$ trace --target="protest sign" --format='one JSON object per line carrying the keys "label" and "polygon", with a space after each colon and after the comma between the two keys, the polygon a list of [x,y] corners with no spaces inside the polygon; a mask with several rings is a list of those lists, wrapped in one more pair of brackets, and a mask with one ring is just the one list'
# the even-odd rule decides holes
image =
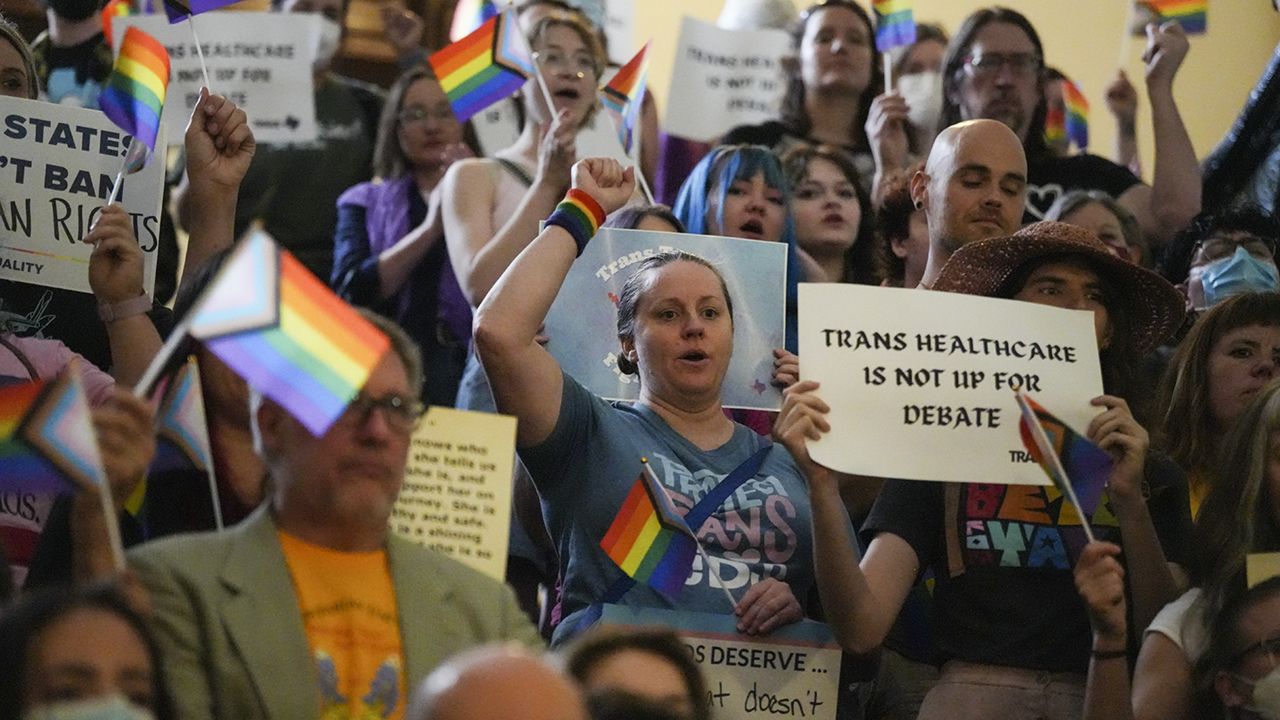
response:
{"label": "protest sign", "polygon": [[403,486],[389,522],[393,532],[451,557],[500,581],[505,577],[512,493],[516,420],[511,416],[434,407],[429,409],[413,435]]}
{"label": "protest sign", "polygon": [[820,382],[819,394],[830,407],[830,432],[808,446],[813,459],[827,467],[854,474],[905,479],[1043,485],[1050,481],[1021,444],[1016,390],[1027,392],[1082,436],[1099,409],[1088,402],[1103,392],[1093,313],[1050,307],[1033,303],[918,290],[838,284],[800,284],[799,335],[802,379]]}
{"label": "protest sign", "polygon": [[[87,269],[93,247],[82,242],[108,198],[132,139],[98,110],[0,96],[0,251],[0,278],[90,293]],[[140,172],[125,176],[117,199],[133,219],[133,231],[144,254],[144,287],[148,294],[153,293],[160,228],[159,218],[164,178],[163,158],[153,158]]]}
{"label": "protest sign", "polygon": [[[245,111],[256,140],[261,143],[307,142],[317,138],[312,67],[320,32],[320,15],[307,13],[208,12],[199,16],[200,39],[212,91],[227,97]],[[165,14],[122,16],[112,22],[117,46],[126,28],[136,26],[157,39],[169,51],[171,66],[171,78],[162,119],[172,141],[180,142],[204,81],[198,52],[186,22],[170,25]]]}
{"label": "protest sign", "polygon": [[759,123],[777,118],[785,89],[785,78],[780,59],[791,51],[791,42],[787,33],[780,30],[727,30],[686,16],[682,24],[663,127],[669,134],[699,141],[712,141],[737,125]]}
{"label": "protest sign", "polygon": [[545,333],[551,338],[547,347],[566,373],[594,393],[611,400],[636,400],[639,390],[638,377],[622,373],[617,366],[618,351],[616,301],[638,262],[661,251],[681,250],[709,260],[722,273],[734,304],[734,351],[722,388],[722,403],[727,407],[777,410],[782,402],[779,390],[772,385],[773,349],[784,345],[786,245],[779,243],[686,234],[603,228],[573,264],[546,318]]}
{"label": "protest sign", "polygon": [[1251,588],[1273,577],[1280,576],[1280,551],[1270,553],[1257,553],[1246,555],[1246,562],[1247,587]]}
{"label": "protest sign", "polygon": [[835,719],[839,686],[841,651],[827,625],[806,620],[781,627],[766,636],[750,637],[736,633],[735,615],[699,613],[653,608],[640,608],[605,604],[599,623],[627,628],[658,627],[673,630],[684,640],[706,679],[707,697],[713,716],[719,720],[742,720],[780,715],[831,720]]}

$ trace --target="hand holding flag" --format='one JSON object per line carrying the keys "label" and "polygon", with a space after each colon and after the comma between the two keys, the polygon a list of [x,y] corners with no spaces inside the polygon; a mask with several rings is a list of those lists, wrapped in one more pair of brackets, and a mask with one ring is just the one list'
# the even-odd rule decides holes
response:
{"label": "hand holding flag", "polygon": [[633,484],[615,519],[599,545],[621,570],[636,581],[644,583],[672,599],[677,598],[692,570],[693,557],[701,550],[696,537],[672,504],[669,495],[653,475],[647,459],[642,459],[643,469]]}
{"label": "hand holding flag", "polygon": [[1078,434],[1060,420],[1042,408],[1024,393],[1018,392],[1017,397],[1022,413],[1019,427],[1024,446],[1057,488],[1079,510],[1082,526],[1090,542],[1096,540],[1087,519],[1096,509],[1111,472],[1112,462],[1107,453]]}
{"label": "hand holding flag", "polygon": [[457,120],[463,122],[494,103],[509,96],[521,87],[528,78],[537,72],[513,11],[505,11],[490,18],[471,34],[431,55],[428,60],[448,98]]}

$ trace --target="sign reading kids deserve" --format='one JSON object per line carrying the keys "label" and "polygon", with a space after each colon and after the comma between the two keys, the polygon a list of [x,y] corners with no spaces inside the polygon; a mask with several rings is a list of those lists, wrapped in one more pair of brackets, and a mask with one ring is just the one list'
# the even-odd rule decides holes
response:
{"label": "sign reading kids deserve", "polygon": [[550,339],[547,347],[566,373],[594,393],[610,400],[636,400],[639,396],[638,376],[625,374],[618,368],[617,303],[625,283],[641,260],[663,251],[682,250],[710,261],[722,273],[734,306],[733,352],[722,387],[722,402],[726,407],[777,410],[781,403],[781,392],[772,385],[773,349],[784,345],[786,244],[700,235],[602,228],[572,266],[546,318],[545,333]]}
{"label": "sign reading kids deserve", "polygon": [[456,559],[501,582],[505,577],[511,508],[516,422],[515,417],[432,406],[423,417],[413,435],[403,485],[389,521],[391,529],[406,538]]}
{"label": "sign reading kids deserve", "polygon": [[[320,15],[307,13],[210,12],[199,15],[199,35],[212,91],[225,96],[246,112],[256,140],[261,143],[308,142],[318,137],[311,67],[320,37]],[[171,25],[164,14],[123,16],[111,23],[117,44],[128,26],[136,26],[159,40],[169,52],[172,71],[162,120],[173,142],[180,142],[204,81],[196,46],[186,22]]]}
{"label": "sign reading kids deserve", "polygon": [[780,59],[792,51],[788,33],[778,30],[728,30],[685,16],[682,24],[663,127],[669,134],[699,141],[711,141],[738,125],[759,123],[777,118],[785,90],[785,78]]}
{"label": "sign reading kids deserve", "polygon": [[801,284],[799,290],[799,344],[802,379],[820,382],[819,396],[832,408],[826,417],[832,430],[808,446],[814,461],[846,473],[903,479],[1033,485],[1048,485],[1047,476],[1026,452],[1019,433],[1020,412],[1014,392],[1021,389],[1082,435],[1101,409],[1088,403],[1103,392],[1093,314],[1030,303],[949,293],[840,284]]}
{"label": "sign reading kids deserve", "polygon": [[[131,139],[100,111],[0,96],[0,278],[90,293],[87,268],[93,247],[82,242],[107,200]],[[144,253],[144,287],[148,294],[153,293],[160,228],[159,217],[164,178],[164,163],[152,160],[140,171],[124,178],[117,200],[129,213],[137,240]],[[163,128],[157,146],[163,147]]]}
{"label": "sign reading kids deserve", "polygon": [[713,614],[605,604],[600,623],[628,628],[658,627],[674,630],[685,643],[705,677],[711,716],[720,720],[741,720],[782,716],[834,720],[839,690],[841,652],[827,625],[807,620],[783,626],[762,637],[744,636],[735,631],[736,618],[732,613]]}

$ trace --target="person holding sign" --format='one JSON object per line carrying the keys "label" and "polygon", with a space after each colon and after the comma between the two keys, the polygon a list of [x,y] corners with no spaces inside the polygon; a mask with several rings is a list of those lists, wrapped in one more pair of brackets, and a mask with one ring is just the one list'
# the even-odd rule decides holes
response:
{"label": "person holding sign", "polygon": [[[633,405],[611,404],[591,394],[565,373],[537,340],[538,330],[580,248],[590,240],[606,213],[624,206],[635,189],[633,174],[612,160],[590,159],[575,164],[573,189],[529,248],[516,259],[478,310],[475,332],[476,349],[490,374],[499,409],[519,417],[517,448],[541,495],[548,526],[560,552],[564,620],[554,629],[553,644],[581,631],[593,604],[606,602],[736,614],[739,633],[762,634],[800,619],[813,586],[808,530],[809,508],[799,469],[783,449],[728,419],[721,408],[721,387],[733,349],[733,302],[715,268],[693,255],[666,252],[640,262],[618,297],[620,367],[640,377],[640,399]],[[643,457],[684,516],[711,562],[697,558],[678,598],[670,599],[646,585],[633,584],[600,545],[641,471]]]}
{"label": "person holding sign", "polygon": [[427,65],[423,64],[401,75],[392,87],[380,121],[374,160],[376,181],[355,185],[338,198],[338,218],[331,283],[338,294],[348,301],[372,308],[395,320],[416,339],[431,370],[423,400],[431,405],[453,406],[465,359],[470,333],[470,308],[460,290],[444,244],[441,214],[442,177],[453,161],[478,153],[473,129],[456,121],[445,93]]}
{"label": "person holding sign", "polygon": [[781,153],[798,141],[836,145],[854,154],[859,174],[869,191],[874,165],[865,127],[873,98],[878,94],[883,83],[882,72],[874,56],[874,26],[864,7],[851,0],[823,0],[804,11],[792,34],[793,47],[797,55],[787,63],[787,85],[780,119],[753,126],[740,126],[729,131],[721,141],[726,144],[761,144]]}
{"label": "person holding sign", "polygon": [[[836,474],[811,461],[805,442],[826,432],[825,406],[813,382],[801,382],[788,390],[775,432],[807,473],[814,513],[816,570],[825,606],[827,617],[845,650],[861,654],[880,646],[914,581],[925,567],[934,569],[935,634],[946,663],[939,682],[923,701],[921,719],[1019,716],[1014,710],[1030,707],[1046,718],[1078,718],[1081,711],[1090,635],[1085,609],[1074,589],[1070,567],[1085,541],[1078,512],[1039,486],[887,480],[863,528],[865,553],[861,558],[850,532]],[[1093,312],[1104,367],[1108,356],[1125,357],[1125,344],[1142,353],[1161,343],[1183,318],[1177,291],[1156,275],[1116,257],[1088,231],[1059,223],[1037,223],[1010,237],[974,242],[957,251],[935,283],[935,289],[1015,299]],[[1091,423],[1086,435],[1114,458],[1106,499],[1088,520],[1104,540],[1123,542],[1136,625],[1143,625],[1177,590],[1167,559],[1183,563],[1190,523],[1176,468],[1147,461],[1148,434],[1134,421],[1123,398],[1105,394],[1091,402],[1103,410]]]}
{"label": "person holding sign", "polygon": [[1197,555],[1191,569],[1193,588],[1165,607],[1146,630],[1134,674],[1132,701],[1135,717],[1179,720],[1212,716],[1217,699],[1202,693],[1210,684],[1197,682],[1195,668],[1204,666],[1207,652],[1214,661],[1210,626],[1245,588],[1247,555],[1280,551],[1280,471],[1274,460],[1280,453],[1280,438],[1275,433],[1280,424],[1280,385],[1272,382],[1255,395],[1232,429],[1215,444],[1217,461],[1208,466],[1213,479],[1195,526]]}

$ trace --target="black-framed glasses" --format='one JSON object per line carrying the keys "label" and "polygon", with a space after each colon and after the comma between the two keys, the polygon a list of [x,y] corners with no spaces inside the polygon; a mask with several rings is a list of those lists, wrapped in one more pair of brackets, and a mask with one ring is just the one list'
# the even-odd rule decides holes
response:
{"label": "black-framed glasses", "polygon": [[1197,243],[1196,250],[1203,261],[1210,262],[1231,256],[1235,253],[1237,248],[1243,248],[1253,257],[1264,261],[1273,260],[1275,253],[1275,242],[1265,238],[1246,233],[1233,233],[1222,235],[1213,235]]}
{"label": "black-framed glasses", "polygon": [[367,424],[374,410],[381,410],[384,420],[391,429],[398,432],[412,432],[425,409],[420,401],[397,395],[389,395],[379,398],[372,398],[360,392],[345,409],[339,421],[353,427],[359,427]]}
{"label": "black-framed glasses", "polygon": [[980,53],[970,55],[964,58],[963,67],[970,76],[976,78],[989,78],[997,75],[1001,67],[1007,67],[1014,75],[1025,77],[1033,75],[1041,70],[1041,59],[1036,53]]}

